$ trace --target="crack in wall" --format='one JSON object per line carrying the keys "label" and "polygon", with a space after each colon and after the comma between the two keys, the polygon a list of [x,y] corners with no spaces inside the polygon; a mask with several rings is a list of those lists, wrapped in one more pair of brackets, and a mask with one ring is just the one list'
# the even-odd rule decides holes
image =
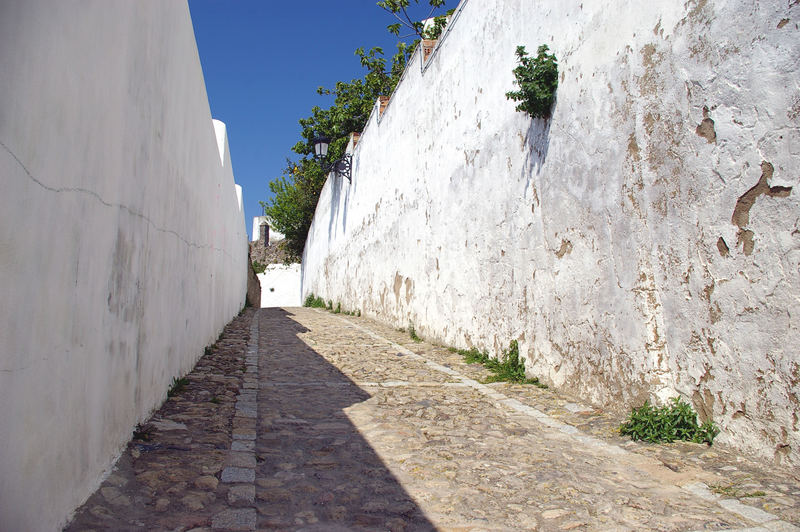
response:
{"label": "crack in wall", "polygon": [[774,166],[770,163],[766,161],[762,161],[761,166],[762,174],[758,182],[738,199],[732,217],[731,222],[739,228],[737,235],[737,246],[741,244],[745,255],[751,255],[754,249],[754,238],[755,234],[752,230],[748,229],[750,218],[750,211],[759,196],[764,195],[771,197],[786,197],[790,195],[793,187],[776,186],[772,187],[768,184],[774,173]]}
{"label": "crack in wall", "polygon": [[50,359],[43,357],[33,363],[18,367],[8,369],[0,368],[0,373],[17,373],[25,371],[37,364],[48,361]]}
{"label": "crack in wall", "polygon": [[95,191],[78,187],[62,187],[58,188],[49,186],[33,176],[25,165],[7,145],[0,141],[0,145],[16,162],[25,173],[29,179],[45,190],[56,193],[71,192],[83,194],[94,198],[106,207],[116,208],[127,212],[131,215],[144,221],[150,225],[157,231],[175,236],[179,240],[189,247],[200,249],[208,249],[222,253],[229,258],[233,258],[228,252],[223,249],[208,245],[191,242],[177,232],[173,230],[160,227],[147,216],[134,210],[126,205],[122,204],[108,202]]}

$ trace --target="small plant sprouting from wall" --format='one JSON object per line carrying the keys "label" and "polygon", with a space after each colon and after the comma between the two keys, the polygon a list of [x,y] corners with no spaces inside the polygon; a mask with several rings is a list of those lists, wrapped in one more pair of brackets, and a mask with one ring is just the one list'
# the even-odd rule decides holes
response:
{"label": "small plant sprouting from wall", "polygon": [[526,377],[524,360],[519,355],[519,349],[517,340],[512,340],[509,345],[509,348],[503,352],[502,358],[498,360],[490,357],[486,351],[482,352],[473,347],[469,350],[456,350],[464,359],[469,364],[479,363],[483,365],[493,373],[484,382],[507,382],[527,384],[532,384],[541,388],[546,389],[548,385],[541,383],[537,377],[529,378]]}
{"label": "small plant sprouting from wall", "polygon": [[629,435],[634,440],[640,440],[652,443],[669,443],[677,440],[711,444],[716,435],[720,432],[716,425],[710,420],[705,421],[701,426],[697,422],[697,415],[692,406],[677,396],[671,400],[670,404],[660,407],[653,407],[647,402],[641,407],[632,411],[627,421],[621,425],[619,430],[622,435]]}
{"label": "small plant sprouting from wall", "polygon": [[548,54],[549,49],[547,45],[540,45],[536,57],[529,57],[524,46],[517,46],[516,53],[519,64],[513,71],[519,90],[507,92],[505,98],[519,102],[515,110],[528,113],[532,118],[549,118],[558,85],[558,69],[557,60],[554,54]]}

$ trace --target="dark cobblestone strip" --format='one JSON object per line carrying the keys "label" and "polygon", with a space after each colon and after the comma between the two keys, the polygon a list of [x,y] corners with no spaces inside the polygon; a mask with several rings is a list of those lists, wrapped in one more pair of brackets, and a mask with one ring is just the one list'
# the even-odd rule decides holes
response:
{"label": "dark cobblestone strip", "polygon": [[227,496],[230,507],[212,517],[212,528],[218,530],[250,531],[256,529],[257,513],[255,507],[255,475],[256,461],[255,446],[257,421],[258,367],[259,320],[260,314],[257,310],[251,322],[249,338],[246,351],[245,362],[246,367],[242,385],[236,400],[232,440],[225,467],[221,474],[221,482],[229,486]]}

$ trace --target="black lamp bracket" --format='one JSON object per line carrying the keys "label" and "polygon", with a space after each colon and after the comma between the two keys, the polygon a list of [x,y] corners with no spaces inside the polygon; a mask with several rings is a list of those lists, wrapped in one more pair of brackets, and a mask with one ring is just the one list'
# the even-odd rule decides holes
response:
{"label": "black lamp bracket", "polygon": [[352,155],[348,153],[344,155],[341,159],[332,164],[332,168],[335,173],[344,177],[347,178],[350,183],[352,183]]}

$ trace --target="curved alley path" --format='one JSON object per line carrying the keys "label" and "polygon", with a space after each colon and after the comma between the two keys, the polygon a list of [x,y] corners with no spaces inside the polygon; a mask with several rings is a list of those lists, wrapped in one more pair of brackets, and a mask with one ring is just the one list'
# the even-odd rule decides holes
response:
{"label": "curved alley path", "polygon": [[374,321],[304,308],[248,310],[230,324],[219,341],[188,376],[187,387],[167,400],[151,420],[137,431],[108,479],[77,513],[67,530],[302,530],[309,531],[438,530],[461,531],[504,530],[800,530],[790,523],[800,523],[800,486],[796,472],[756,463],[719,448],[690,444],[656,446],[627,441],[614,432],[621,419],[583,405],[561,393],[525,385],[481,384],[487,373],[440,346],[413,342],[406,334]]}

